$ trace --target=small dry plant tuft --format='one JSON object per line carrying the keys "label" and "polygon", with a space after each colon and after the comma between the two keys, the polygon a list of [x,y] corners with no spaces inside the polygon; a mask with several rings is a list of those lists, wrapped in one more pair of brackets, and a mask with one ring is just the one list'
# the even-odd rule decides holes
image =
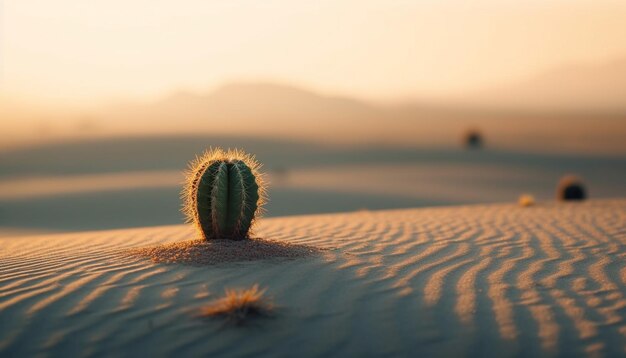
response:
{"label": "small dry plant tuft", "polygon": [[529,207],[535,205],[535,200],[533,196],[529,194],[523,194],[519,197],[518,202],[521,207]]}
{"label": "small dry plant tuft", "polygon": [[273,305],[264,295],[267,289],[260,289],[257,283],[249,289],[225,289],[225,296],[202,308],[200,314],[203,317],[221,317],[238,324],[243,323],[252,318],[267,316],[271,315],[273,309]]}

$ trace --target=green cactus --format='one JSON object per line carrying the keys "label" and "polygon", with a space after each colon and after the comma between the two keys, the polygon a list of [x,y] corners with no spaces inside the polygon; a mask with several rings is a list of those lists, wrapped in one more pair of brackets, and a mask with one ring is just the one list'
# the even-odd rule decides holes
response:
{"label": "green cactus", "polygon": [[266,192],[264,175],[259,172],[260,164],[251,156],[240,150],[225,150],[212,148],[190,163],[185,187],[182,194],[183,198],[183,211],[187,217],[187,221],[195,224],[204,240],[221,239],[239,240],[249,238],[250,230],[263,211],[262,207],[266,200]]}

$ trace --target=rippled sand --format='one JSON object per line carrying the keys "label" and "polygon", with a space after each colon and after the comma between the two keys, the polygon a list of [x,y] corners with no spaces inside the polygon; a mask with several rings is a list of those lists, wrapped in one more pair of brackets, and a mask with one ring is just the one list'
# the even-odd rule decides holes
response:
{"label": "rippled sand", "polygon": [[[118,354],[145,356],[179,355],[320,356],[376,355],[437,356],[463,355],[492,356],[588,355],[617,356],[626,354],[626,199],[567,204],[541,204],[525,208],[514,205],[492,205],[354,213],[267,219],[261,222],[256,237],[271,240],[256,248],[260,253],[218,261],[190,261],[185,254],[194,235],[188,226],[177,226],[0,239],[0,356],[23,356],[44,352],[59,356]],[[265,288],[277,307],[276,316],[242,327],[231,327],[218,320],[199,319],[196,313],[204,304],[222,296],[224,288],[246,288],[256,283]],[[163,261],[152,256],[172,254]],[[192,258],[198,247],[193,245]]]}

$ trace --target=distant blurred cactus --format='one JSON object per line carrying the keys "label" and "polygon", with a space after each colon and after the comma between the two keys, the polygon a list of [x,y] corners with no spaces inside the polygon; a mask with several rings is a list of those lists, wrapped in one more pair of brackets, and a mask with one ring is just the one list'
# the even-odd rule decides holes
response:
{"label": "distant blurred cactus", "polygon": [[262,207],[266,200],[266,191],[264,177],[259,171],[260,165],[253,157],[240,150],[231,150],[225,151],[219,148],[209,150],[190,163],[185,186],[182,194],[183,200],[183,211],[187,217],[187,221],[195,224],[205,240],[220,239],[240,240],[248,238],[251,228],[263,210]]}
{"label": "distant blurred cactus", "polygon": [[479,131],[474,129],[469,129],[471,130],[466,131],[463,138],[463,142],[464,146],[468,149],[479,149],[483,147],[484,143],[483,137]]}
{"label": "distant blurred cactus", "polygon": [[562,178],[559,182],[557,189],[557,199],[565,201],[574,200],[582,200],[586,199],[587,195],[585,187],[582,180],[575,176],[571,175],[567,175]]}

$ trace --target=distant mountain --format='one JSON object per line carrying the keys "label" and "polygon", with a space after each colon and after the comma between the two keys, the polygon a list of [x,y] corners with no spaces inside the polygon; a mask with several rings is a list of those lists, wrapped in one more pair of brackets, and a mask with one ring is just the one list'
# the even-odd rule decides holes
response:
{"label": "distant mountain", "polygon": [[296,87],[281,84],[265,83],[237,83],[225,85],[210,93],[198,94],[179,92],[150,104],[127,104],[105,109],[99,116],[111,124],[122,123],[126,126],[134,126],[136,130],[149,130],[154,127],[160,127],[162,131],[172,130],[179,131],[186,128],[193,132],[200,131],[216,134],[238,134],[279,137],[293,137],[300,138],[312,135],[334,137],[337,131],[351,131],[353,137],[346,140],[351,142],[365,132],[370,133],[377,127],[385,126],[383,120],[388,118],[386,110],[354,99],[322,95]]}
{"label": "distant mountain", "polygon": [[[153,102],[110,105],[89,113],[69,113],[52,120],[54,112],[26,120],[16,117],[5,128],[5,136],[16,143],[20,141],[42,142],[127,136],[205,135],[224,138],[241,136],[260,139],[285,140],[336,146],[378,146],[408,148],[460,147],[462,137],[469,127],[484,133],[486,148],[498,148],[585,153],[626,153],[626,109],[619,99],[625,92],[620,89],[621,80],[609,81],[607,73],[622,76],[620,71],[605,69],[601,72],[570,70],[552,73],[511,89],[482,94],[476,101],[462,105],[418,103],[379,105],[345,97],[324,95],[295,86],[272,83],[230,83],[208,93],[177,92]],[[617,108],[612,112],[599,104],[602,100]],[[558,98],[560,107],[537,107],[542,103],[554,104]],[[587,93],[597,93],[592,102]],[[18,124],[22,134],[15,135]],[[614,69],[621,69],[623,65],[613,65]]]}
{"label": "distant mountain", "polygon": [[[458,146],[467,128],[476,128],[485,134],[487,147],[523,148],[527,150],[547,150],[583,152],[626,152],[626,146],[622,139],[626,132],[626,112],[612,113],[597,112],[592,113],[572,111],[568,106],[563,112],[526,111],[526,107],[498,108],[487,104],[503,103],[508,93],[493,93],[484,106],[450,106],[419,103],[383,106],[343,97],[322,95],[299,87],[270,83],[237,83],[225,85],[208,94],[176,93],[153,103],[118,106],[98,115],[110,125],[117,123],[125,130],[141,134],[203,133],[211,135],[240,135],[261,138],[285,139],[336,145],[379,145],[399,147],[425,147]],[[594,81],[591,72],[574,78],[571,74],[579,71],[565,71],[529,83],[526,89],[516,89],[511,98],[516,100],[521,92],[533,95],[535,85],[547,92],[537,99],[547,99],[553,88],[563,86],[566,80],[587,83],[588,87],[599,88],[606,85],[599,75]],[[584,95],[572,90],[571,94],[558,92],[558,98]]]}
{"label": "distant mountain", "polygon": [[572,65],[554,69],[538,75],[526,81],[481,92],[468,98],[469,102],[485,107],[525,109],[526,110],[545,110],[567,112],[583,111],[590,112],[617,112],[626,113],[626,57],[599,65]]}

